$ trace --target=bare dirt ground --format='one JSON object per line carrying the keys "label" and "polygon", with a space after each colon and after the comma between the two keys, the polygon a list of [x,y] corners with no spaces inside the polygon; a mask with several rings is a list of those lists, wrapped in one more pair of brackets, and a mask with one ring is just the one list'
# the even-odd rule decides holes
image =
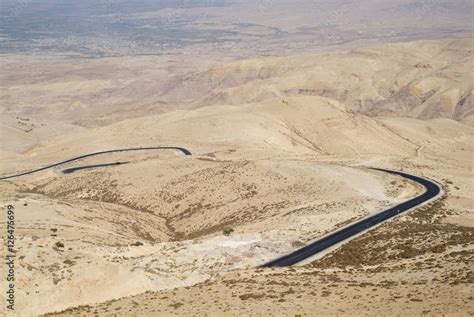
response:
{"label": "bare dirt ground", "polygon": [[[161,315],[277,315],[284,311],[297,315],[364,315],[472,314],[473,202],[473,139],[470,70],[471,39],[406,43],[332,54],[239,61],[211,67],[193,61],[173,63],[148,57],[131,60],[128,68],[119,68],[120,60],[94,60],[76,64],[65,77],[58,76],[70,65],[66,62],[30,61],[34,67],[24,67],[24,72],[37,74],[24,84],[16,74],[24,57],[11,58],[5,67],[8,80],[2,88],[2,134],[11,139],[1,143],[1,170],[3,175],[34,168],[92,151],[139,146],[173,145],[186,147],[195,154],[189,158],[174,152],[123,153],[91,158],[0,184],[0,203],[15,206],[17,263],[17,316],[33,316],[57,312],[61,315],[113,315],[132,316]],[[391,168],[429,177],[445,185],[445,199],[389,222],[315,262],[290,269],[260,270],[255,267],[349,222],[420,194],[422,188],[401,178],[366,169],[370,167]],[[119,161],[127,164],[64,174],[63,168]],[[147,116],[136,110],[149,102],[151,109]],[[73,113],[63,107],[82,101]],[[125,94],[131,98],[119,105],[112,100],[124,100]],[[370,59],[370,69],[359,62]],[[48,113],[48,103],[59,112]],[[229,235],[224,235],[225,229],[235,230]],[[332,92],[323,87],[337,87]]]}
{"label": "bare dirt ground", "polygon": [[[412,196],[420,190],[417,186],[397,178],[358,168],[340,167],[322,163],[285,160],[229,161],[223,162],[176,157],[156,158],[122,167],[64,175],[52,173],[40,176],[36,181],[3,185],[2,197],[9,197],[3,203],[12,203],[17,211],[17,238],[19,287],[17,307],[25,315],[64,309],[72,304],[79,305],[108,300],[140,293],[146,290],[159,290],[193,285],[225,271],[255,267],[302,244],[350,221]],[[236,230],[228,237],[222,236],[225,227]],[[21,301],[30,297],[28,293],[34,291],[35,301]],[[350,183],[346,177],[359,180]]]}
{"label": "bare dirt ground", "polygon": [[70,309],[54,315],[69,316],[99,316],[187,315],[216,315],[233,316],[242,314],[257,315],[277,315],[284,311],[290,311],[294,315],[311,316],[316,312],[322,315],[434,315],[467,316],[472,314],[473,276],[472,264],[473,254],[472,199],[468,190],[462,189],[470,177],[459,175],[459,168],[454,170],[445,164],[443,169],[429,173],[426,167],[418,168],[411,166],[419,173],[443,181],[447,194],[442,200],[387,223],[376,229],[344,245],[338,250],[318,261],[294,268],[265,270],[259,269],[238,270],[220,274],[207,281],[190,287],[146,293],[97,305],[88,305]]}

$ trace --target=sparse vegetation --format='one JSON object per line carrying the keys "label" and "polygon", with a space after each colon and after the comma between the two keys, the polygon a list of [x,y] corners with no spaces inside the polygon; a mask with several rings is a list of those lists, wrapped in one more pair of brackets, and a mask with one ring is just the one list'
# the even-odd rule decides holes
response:
{"label": "sparse vegetation", "polygon": [[241,300],[256,299],[256,300],[264,298],[266,296],[263,294],[250,294],[252,293],[248,294],[239,295],[239,297]]}
{"label": "sparse vegetation", "polygon": [[302,241],[296,240],[291,242],[291,246],[295,248],[300,248],[304,246],[305,245]]}
{"label": "sparse vegetation", "polygon": [[223,232],[224,236],[230,236],[234,231],[234,229],[232,228],[224,228]]}
{"label": "sparse vegetation", "polygon": [[65,264],[71,266],[75,264],[75,262],[69,259],[67,259],[62,262]]}
{"label": "sparse vegetation", "polygon": [[185,304],[182,304],[184,303],[179,302],[171,304],[168,306],[175,308],[173,309],[177,309]]}
{"label": "sparse vegetation", "polygon": [[[20,315],[46,313],[84,303],[93,305],[66,309],[69,316],[244,315],[407,315],[464,313],[473,296],[466,290],[473,282],[473,233],[471,224],[470,165],[472,112],[471,69],[473,39],[463,39],[461,19],[448,19],[450,28],[434,18],[447,12],[445,3],[417,5],[415,0],[386,6],[377,17],[376,29],[371,31],[370,10],[356,11],[360,4],[336,5],[329,22],[323,11],[332,3],[302,8],[288,0],[281,10],[279,0],[257,13],[255,2],[245,8],[252,16],[240,20],[237,3],[228,8],[212,5],[168,6],[156,10],[136,10],[121,17],[122,6],[99,6],[99,25],[85,31],[107,29],[106,35],[81,37],[69,32],[64,36],[55,31],[65,18],[52,19],[39,31],[32,28],[32,38],[21,37],[29,46],[57,48],[53,58],[28,53],[12,35],[17,21],[26,21],[19,32],[37,24],[29,12],[34,5],[16,10],[5,36],[16,49],[1,62],[5,79],[1,90],[2,130],[8,134],[6,158],[0,160],[4,174],[21,173],[53,164],[54,168],[24,175],[17,181],[1,181],[0,190],[8,202],[18,204],[15,251],[19,294],[16,310]],[[448,199],[409,211],[326,252],[311,263],[290,267],[256,267],[362,218],[421,195],[423,187],[403,178],[366,169],[370,167],[404,170],[443,183]],[[59,166],[54,164],[88,152],[139,146],[140,151],[87,155]],[[194,153],[185,159],[178,151],[148,151],[153,146],[184,146]],[[119,29],[119,42],[114,42],[114,26],[121,27],[150,47],[131,44]],[[424,33],[432,40],[409,44],[409,38],[423,38]],[[337,53],[325,52],[338,43],[346,47]],[[404,43],[376,46],[378,39],[384,43],[402,39]],[[64,169],[83,166],[75,173],[63,174]],[[117,161],[131,163],[117,167],[104,166]],[[98,51],[103,58],[80,58]],[[436,30],[416,26],[423,22],[436,26]],[[400,20],[399,7],[410,14]],[[395,29],[384,22],[395,17]],[[66,15],[70,25],[81,31],[79,26]],[[87,16],[87,24],[96,21],[94,14]],[[451,34],[459,39],[437,39]],[[158,41],[145,41],[147,33]],[[356,32],[363,16],[363,30]],[[292,19],[280,19],[282,11]],[[135,58],[134,50],[146,53]],[[363,49],[365,41],[375,44]],[[356,28],[349,22],[356,16]],[[60,51],[66,41],[67,53]],[[113,36],[104,43],[100,38]]]}

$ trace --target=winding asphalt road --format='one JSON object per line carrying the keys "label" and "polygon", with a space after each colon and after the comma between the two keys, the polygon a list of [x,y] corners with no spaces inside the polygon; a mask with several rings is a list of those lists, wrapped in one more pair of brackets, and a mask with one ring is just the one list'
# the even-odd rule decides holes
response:
{"label": "winding asphalt road", "polygon": [[[397,175],[409,179],[418,183],[425,187],[425,192],[421,195],[374,215],[347,226],[293,252],[262,265],[261,267],[277,267],[290,266],[298,263],[353,237],[358,234],[398,215],[420,205],[433,200],[441,194],[442,190],[438,184],[427,179],[406,173],[389,170],[372,168],[375,170]],[[193,155],[190,151],[181,147],[147,147],[145,148],[132,148],[95,152],[79,156],[57,163],[33,170],[12,175],[0,177],[0,180],[6,180],[28,175],[49,169],[68,163],[89,157],[112,153],[139,151],[162,150],[174,150],[179,151],[187,156]],[[89,168],[94,168],[115,165],[126,164],[127,162],[112,163],[82,166],[65,169],[63,173],[70,173]]]}
{"label": "winding asphalt road", "polygon": [[184,148],[180,147],[145,147],[141,148],[131,148],[111,150],[102,151],[90,153],[72,158],[61,162],[49,165],[33,170],[12,175],[0,177],[0,180],[6,180],[16,178],[23,176],[32,174],[49,169],[68,163],[90,157],[96,156],[113,153],[126,152],[140,151],[161,150],[173,150],[178,151],[182,153],[187,156],[193,155],[190,151]]}
{"label": "winding asphalt road", "polygon": [[314,242],[291,253],[264,264],[260,267],[281,267],[294,265],[317,254],[366,230],[377,225],[402,213],[433,199],[441,194],[441,187],[437,184],[427,179],[416,176],[406,173],[396,171],[373,168],[376,170],[398,175],[416,182],[425,187],[426,191],[421,195],[372,216],[359,221],[326,236],[321,239]]}
{"label": "winding asphalt road", "polygon": [[122,165],[130,163],[128,162],[114,162],[112,163],[97,164],[91,165],[87,165],[74,167],[65,169],[61,171],[64,174],[70,174],[79,171],[89,169],[101,168],[105,167]]}

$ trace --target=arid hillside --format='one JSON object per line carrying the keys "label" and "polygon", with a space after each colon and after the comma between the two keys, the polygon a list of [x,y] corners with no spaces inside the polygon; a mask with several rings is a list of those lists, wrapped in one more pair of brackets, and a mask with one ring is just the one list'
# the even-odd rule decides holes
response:
{"label": "arid hillside", "polygon": [[[237,105],[260,102],[270,99],[304,95],[328,97],[345,104],[348,110],[373,116],[399,116],[423,119],[448,118],[471,124],[473,120],[472,91],[472,39],[457,39],[400,43],[328,54],[261,58],[234,62],[214,61],[201,57],[195,58],[147,57],[113,58],[89,60],[63,60],[29,57],[8,57],[4,59],[2,67],[4,78],[0,92],[2,120],[2,125],[11,126],[8,122],[20,118],[51,126],[50,121],[60,121],[86,126],[98,126],[134,117],[162,113],[178,109],[191,109],[212,105]],[[28,130],[19,124],[16,128]]]}
{"label": "arid hillside", "polygon": [[[231,315],[277,315],[282,311],[309,316],[314,314],[469,315],[472,298],[473,220],[473,169],[474,135],[471,90],[472,39],[401,43],[340,52],[233,61],[171,60],[167,57],[139,57],[57,61],[32,57],[11,56],[2,61],[8,81],[2,81],[0,134],[8,136],[0,147],[1,176],[26,171],[90,152],[134,147],[182,146],[194,154],[186,157],[177,151],[123,152],[90,157],[40,172],[0,182],[0,203],[15,205],[17,252],[17,309],[22,317],[53,313],[66,316]],[[412,181],[369,168],[374,167],[402,170],[432,179],[443,185],[444,195],[440,201],[408,213],[350,241],[325,256],[293,268],[264,270],[256,267],[354,221],[421,194],[423,189]],[[67,174],[64,169],[82,168]]]}
{"label": "arid hillside", "polygon": [[[359,49],[347,52],[289,57],[270,58],[238,62],[217,67],[194,77],[196,83],[203,79],[214,84],[208,95],[196,102],[200,105],[255,102],[277,97],[283,98],[296,95],[323,96],[335,99],[343,103],[352,111],[373,116],[398,116],[424,119],[441,118],[449,118],[469,123],[473,121],[472,86],[473,53],[472,55],[473,40],[460,40],[430,41],[388,45],[366,49]],[[189,80],[184,80],[182,91],[189,90]]]}

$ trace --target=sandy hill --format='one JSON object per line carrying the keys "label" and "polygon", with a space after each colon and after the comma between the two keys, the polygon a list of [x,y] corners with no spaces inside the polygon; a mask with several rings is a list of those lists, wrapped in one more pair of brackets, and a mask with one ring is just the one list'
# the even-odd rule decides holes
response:
{"label": "sandy hill", "polygon": [[168,145],[179,145],[189,147],[195,154],[222,158],[275,157],[294,156],[314,156],[321,157],[333,155],[359,156],[376,155],[404,157],[423,154],[428,155],[450,155],[456,151],[467,158],[472,147],[472,128],[456,121],[447,119],[422,120],[406,118],[375,118],[354,113],[339,102],[329,98],[313,96],[301,96],[282,99],[271,99],[263,102],[236,106],[229,105],[205,107],[190,111],[176,111],[154,116],[126,120],[103,127],[54,138],[37,145],[23,152],[25,158],[24,167],[42,161],[54,161],[58,156],[67,157],[102,149],[122,147]]}
{"label": "sandy hill", "polygon": [[[172,152],[125,155],[119,154],[76,162],[68,167],[127,160],[124,165],[101,169],[93,169],[65,175],[58,169],[34,175],[18,182],[2,184],[2,197],[18,197],[20,202],[28,202],[17,218],[26,230],[21,233],[19,252],[23,257],[19,268],[22,290],[35,289],[40,292],[33,302],[18,301],[18,306],[25,315],[61,310],[73,306],[96,303],[123,297],[119,302],[135,299],[144,305],[144,314],[151,314],[149,298],[128,296],[150,291],[167,294],[168,290],[198,284],[225,271],[253,267],[350,221],[417,194],[420,188],[398,178],[366,170],[363,166],[382,166],[413,171],[442,180],[445,176],[455,180],[456,192],[450,204],[456,215],[451,221],[469,220],[471,160],[473,132],[471,127],[450,119],[375,118],[351,112],[337,100],[314,96],[302,96],[237,106],[227,105],[205,107],[190,111],[176,111],[154,116],[126,120],[103,127],[57,137],[23,152],[14,164],[4,160],[4,170],[22,169],[95,150],[133,146],[162,145],[183,145],[194,152],[194,157],[183,157]],[[222,235],[224,228],[233,228],[236,232],[227,238]],[[67,246],[64,250],[54,247],[60,240]],[[238,288],[238,294],[245,295],[245,290]],[[448,253],[458,251],[457,244]],[[99,285],[107,287],[106,294]],[[108,307],[110,302],[97,307]],[[90,275],[91,264],[95,273]],[[199,285],[188,290],[196,291]],[[226,281],[220,286],[226,289]]]}
{"label": "sandy hill", "polygon": [[[51,300],[45,302],[43,295],[36,296],[34,302],[19,301],[18,306],[25,315],[64,309],[71,305],[88,304],[131,295],[148,290],[159,290],[195,284],[223,271],[254,266],[343,224],[418,193],[420,189],[415,185],[395,177],[357,167],[349,167],[324,162],[324,157],[362,155],[414,155],[417,146],[399,137],[373,118],[351,114],[339,102],[325,98],[304,96],[239,106],[214,106],[122,121],[111,125],[58,137],[18,154],[17,161],[3,160],[3,170],[23,169],[98,149],[163,144],[177,144],[188,147],[196,155],[184,158],[172,152],[116,155],[87,159],[68,166],[78,166],[104,162],[125,161],[130,163],[115,167],[87,170],[71,174],[61,174],[61,169],[36,174],[13,183],[2,183],[2,197],[17,197],[28,204],[17,217],[25,229],[20,236],[22,243],[18,250],[23,256],[19,270],[23,277],[19,282],[24,290],[34,288]],[[236,233],[228,238],[222,236],[224,228],[233,228]],[[467,132],[468,127],[458,124],[452,133]],[[65,244],[65,250],[55,247],[57,240]],[[86,278],[90,265],[94,266],[94,274]],[[104,293],[99,285],[105,284],[109,292]],[[366,139],[364,144],[358,137]]]}
{"label": "sandy hill", "polygon": [[182,109],[189,109],[212,105],[236,105],[301,95],[329,97],[345,104],[349,110],[373,116],[381,115],[400,116],[424,119],[439,118],[448,118],[471,124],[473,120],[472,93],[473,43],[472,39],[453,39],[400,43],[334,53],[263,58],[230,62],[190,57],[176,58],[164,56],[96,59],[87,61],[77,60],[55,60],[30,57],[24,58],[6,56],[2,65],[3,77],[0,93],[3,101],[0,111],[5,114],[39,120],[56,120],[88,126],[99,126],[130,118]]}
{"label": "sandy hill", "polygon": [[[333,54],[296,56],[249,60],[223,65],[194,76],[194,82],[202,81],[214,84],[211,91],[195,104],[200,105],[256,102],[271,98],[299,95],[321,96],[330,97],[346,104],[348,109],[373,116],[384,115],[410,117],[423,119],[440,118],[449,118],[471,123],[473,116],[472,94],[473,42],[470,38],[462,40],[427,41],[388,45]],[[186,80],[181,88],[178,84],[174,89],[179,91],[188,90],[190,83]]]}
{"label": "sandy hill", "polygon": [[[396,316],[404,304],[415,315],[431,309],[440,314],[461,311],[469,296],[465,286],[472,271],[468,262],[472,254],[472,155],[474,148],[471,108],[469,71],[471,39],[397,44],[332,54],[270,58],[229,63],[213,67],[198,67],[193,71],[161,64],[145,67],[154,58],[137,60],[120,69],[113,60],[92,78],[77,74],[99,67],[100,61],[85,62],[63,77],[54,75],[68,67],[67,62],[45,72],[35,68],[36,75],[23,82],[18,75],[1,88],[8,106],[2,108],[1,132],[12,136],[2,145],[1,174],[25,170],[97,150],[166,145],[187,147],[194,155],[188,158],[173,152],[123,153],[90,158],[13,181],[0,182],[0,201],[5,205],[13,203],[16,209],[18,252],[18,309],[24,317],[123,298],[119,301],[67,311],[71,314],[152,315],[160,311],[181,316],[204,311],[217,293],[223,305],[253,310],[264,315],[298,301],[310,303],[292,307],[304,315],[315,311],[314,303],[323,303],[328,316],[337,314],[340,307],[358,307],[377,294],[377,308],[380,301]],[[405,170],[440,181],[448,194],[440,204],[389,223],[365,240],[353,243],[310,267],[268,272],[245,271],[274,258],[351,221],[418,194],[421,188],[403,179],[365,168],[371,166]],[[124,161],[122,165],[63,174],[62,168]],[[143,95],[152,112],[143,117],[138,91]],[[61,107],[78,98],[82,102],[72,114]],[[23,95],[28,101],[11,113],[8,109]],[[125,104],[113,104],[124,94],[131,98]],[[219,306],[214,311],[218,316],[227,308]],[[227,228],[236,230],[229,237],[223,234]],[[100,119],[110,113],[114,114],[110,121]],[[48,113],[48,102],[58,112]],[[70,122],[89,123],[80,128]]]}

